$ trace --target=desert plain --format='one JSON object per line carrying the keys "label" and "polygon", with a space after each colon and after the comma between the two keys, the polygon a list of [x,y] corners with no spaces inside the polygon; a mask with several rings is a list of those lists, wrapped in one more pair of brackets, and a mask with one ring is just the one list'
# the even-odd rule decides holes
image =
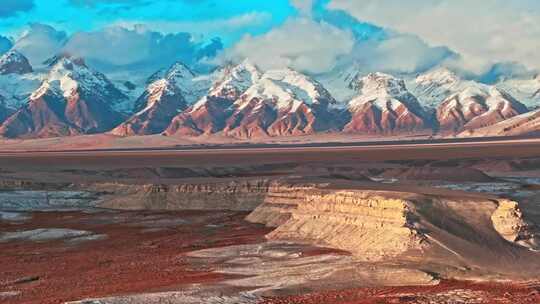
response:
{"label": "desert plain", "polygon": [[170,146],[154,149],[104,147],[100,150],[88,150],[82,145],[30,152],[24,150],[25,145],[4,145],[0,158],[0,302],[5,303],[314,303],[540,303],[540,140],[532,138],[454,141],[413,141],[372,144],[311,144],[193,147]]}

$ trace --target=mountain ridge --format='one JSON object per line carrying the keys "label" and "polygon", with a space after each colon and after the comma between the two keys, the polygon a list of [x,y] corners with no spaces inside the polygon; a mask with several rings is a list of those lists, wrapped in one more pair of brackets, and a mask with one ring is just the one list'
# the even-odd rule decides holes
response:
{"label": "mountain ridge", "polygon": [[[462,136],[469,131],[495,125],[532,110],[501,87],[463,79],[447,68],[439,67],[409,78],[401,78],[380,72],[366,73],[360,70],[347,69],[347,77],[337,78],[348,91],[337,95],[350,97],[336,101],[333,85],[329,91],[320,79],[289,68],[263,71],[247,59],[235,65],[229,64],[208,74],[198,74],[180,61],[147,77],[145,89],[134,102],[106,76],[88,67],[83,59],[63,54],[49,59],[39,87],[28,93],[25,103],[16,108],[10,106],[1,89],[2,98],[0,135],[11,138],[55,137],[85,134],[106,133],[118,136],[129,136],[158,134],[190,137],[204,135],[218,135],[241,139],[312,135],[319,133],[335,133],[398,136],[410,134],[427,134],[441,136]],[[134,105],[129,114],[116,110],[129,102]],[[0,74],[0,84],[3,77],[21,77],[14,71],[17,76]],[[534,86],[537,79],[531,79],[529,85]],[[36,73],[25,71],[26,76]]]}

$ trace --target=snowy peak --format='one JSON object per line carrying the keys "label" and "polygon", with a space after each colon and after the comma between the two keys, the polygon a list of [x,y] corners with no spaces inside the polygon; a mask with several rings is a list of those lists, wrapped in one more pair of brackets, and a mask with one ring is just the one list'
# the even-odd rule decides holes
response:
{"label": "snowy peak", "polygon": [[416,132],[428,129],[430,124],[428,116],[414,95],[407,90],[404,80],[396,78],[390,75],[382,73],[371,73],[364,77],[357,79],[351,83],[351,87],[359,93],[349,102],[348,107],[351,117],[350,122],[345,126],[344,131],[354,133],[358,132],[377,133],[389,133]]}
{"label": "snowy peak", "polygon": [[34,72],[27,58],[16,50],[11,50],[5,54],[0,57],[0,75],[15,74],[20,74],[20,75],[29,73]]}
{"label": "snowy peak", "polygon": [[163,80],[164,79],[172,83],[186,81],[190,81],[197,76],[192,70],[183,63],[177,60],[174,64],[167,68],[159,70],[148,78],[147,83],[149,85],[159,80]]}
{"label": "snowy peak", "polygon": [[271,70],[262,75],[261,79],[246,91],[239,101],[240,105],[247,103],[256,98],[256,99],[273,103],[279,109],[287,108],[291,107],[293,111],[302,104],[309,105],[319,104],[326,105],[335,103],[335,101],[328,91],[319,83],[308,76],[291,69],[283,69],[281,70]]}
{"label": "snowy peak", "polygon": [[461,80],[459,76],[453,72],[446,68],[438,68],[431,71],[425,73],[418,76],[415,81],[417,85],[422,86],[437,86],[450,85],[454,85],[460,82]]}
{"label": "snowy peak", "polygon": [[61,53],[50,58],[43,63],[47,66],[51,67],[59,65],[64,65],[67,67],[73,64],[86,67],[86,64],[83,58],[74,56],[68,53]]}
{"label": "snowy peak", "polygon": [[461,86],[460,90],[448,97],[447,100],[453,99],[463,101],[465,102],[482,103],[488,106],[491,105],[495,105],[501,102],[509,103],[514,104],[518,104],[524,107],[524,105],[520,104],[517,100],[504,90],[494,86],[486,85],[471,81],[465,83]]}
{"label": "snowy peak", "polygon": [[168,126],[176,115],[186,109],[188,105],[198,100],[205,95],[208,90],[210,81],[208,77],[198,76],[185,65],[181,62],[177,62],[167,69],[159,72],[150,77],[145,91],[137,100],[135,104],[135,113],[126,121],[111,131],[112,134],[123,136],[156,134],[164,131]]}
{"label": "snowy peak", "polygon": [[540,107],[540,75],[536,75],[536,76],[532,78],[520,79],[509,79],[500,83],[496,85],[502,88],[513,96],[517,98],[531,109],[535,109]]}
{"label": "snowy peak", "polygon": [[366,76],[356,80],[352,84],[354,88],[359,94],[349,102],[349,108],[353,109],[361,108],[367,103],[373,104],[383,110],[394,110],[403,104],[420,115],[423,111],[417,100],[407,89],[404,80],[396,78],[390,75],[382,73],[371,73]]}
{"label": "snowy peak", "polygon": [[443,133],[449,131],[453,132],[481,128],[498,123],[504,120],[526,112],[527,107],[515,99],[505,91],[496,87],[482,84],[470,81],[462,84],[461,89],[444,100],[437,109],[437,119],[440,124],[440,128]]}
{"label": "snowy peak", "polygon": [[165,79],[161,79],[154,82],[149,85],[145,93],[140,100],[144,100],[144,105],[138,105],[144,107],[141,111],[140,106],[135,115],[139,115],[144,112],[151,108],[157,103],[158,103],[165,97],[172,97],[178,95],[177,99],[181,100],[183,103],[183,98],[181,94],[175,85]]}
{"label": "snowy peak", "polygon": [[136,102],[137,112],[126,121],[111,131],[111,133],[119,136],[142,135],[156,134],[164,131],[177,113],[186,108],[186,103],[181,93],[177,87],[165,79],[161,79],[156,81],[149,85],[146,92]]}
{"label": "snowy peak", "polygon": [[464,90],[471,88],[474,90],[478,89],[484,85],[482,85],[473,81],[466,81],[460,78],[457,74],[446,68],[438,68],[419,75],[412,84],[413,88],[412,92],[427,106],[431,108],[436,108],[446,99],[450,96]]}
{"label": "snowy peak", "polygon": [[387,74],[381,73],[371,73],[359,79],[358,78],[351,82],[351,87],[361,94],[361,95],[370,96],[399,97],[409,93],[407,90],[405,83],[402,79],[399,79]]}
{"label": "snowy peak", "polygon": [[9,137],[48,137],[98,133],[110,130],[120,122],[122,118],[113,108],[116,103],[124,101],[127,97],[120,92],[103,74],[92,70],[85,65],[84,60],[64,55],[48,60],[49,71],[43,80],[40,87],[31,94],[27,103],[20,108],[0,127],[0,134]]}
{"label": "snowy peak", "polygon": [[196,77],[195,73],[184,64],[181,62],[176,62],[168,69],[166,73],[164,78],[170,81],[176,82],[189,81]]}
{"label": "snowy peak", "polygon": [[[50,68],[49,72],[44,81],[41,88],[37,90],[42,92],[44,88],[49,88],[53,90],[58,90],[67,99],[71,98],[77,95],[86,95],[98,98],[100,102],[108,103],[114,107],[114,104],[125,100],[127,97],[116,88],[107,78],[104,74],[93,70],[87,66],[82,58],[77,58],[66,55],[57,56],[47,61]],[[34,93],[32,99],[39,98],[39,94]]]}
{"label": "snowy peak", "polygon": [[177,116],[165,133],[170,134],[208,134],[220,132],[228,136],[239,138],[312,134],[319,131],[337,130],[335,120],[328,108],[328,104],[336,102],[331,96],[318,82],[307,76],[291,69],[275,70],[268,71],[263,74],[253,65],[246,61],[242,64],[222,70],[222,75],[213,87],[209,95],[200,99],[196,104],[187,111]]}
{"label": "snowy peak", "polygon": [[148,82],[149,84],[145,94],[151,93],[151,90],[155,95],[156,89],[161,89],[171,91],[176,91],[180,92],[182,96],[188,104],[192,104],[196,102],[201,98],[206,95],[212,83],[211,76],[200,76],[195,73],[184,64],[181,62],[177,62],[166,70],[161,71],[151,76]]}
{"label": "snowy peak", "polygon": [[217,80],[212,87],[208,95],[211,96],[224,98],[232,100],[236,100],[242,94],[255,83],[259,81],[261,77],[261,72],[257,67],[247,60],[238,65],[226,67],[221,73]]}

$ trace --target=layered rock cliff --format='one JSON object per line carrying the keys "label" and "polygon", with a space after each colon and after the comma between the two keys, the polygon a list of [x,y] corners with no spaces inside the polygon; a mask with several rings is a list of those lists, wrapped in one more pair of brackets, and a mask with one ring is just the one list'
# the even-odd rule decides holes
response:
{"label": "layered rock cliff", "polygon": [[[247,221],[276,228],[265,236],[270,241],[314,244],[350,252],[356,260],[364,262],[390,262],[409,267],[417,267],[452,278],[488,275],[499,278],[527,278],[540,274],[539,235],[538,223],[528,204],[524,210],[517,202],[476,195],[468,196],[464,192],[454,193],[450,191],[440,192],[430,188],[417,189],[416,193],[402,191],[395,187],[386,188],[376,187],[383,190],[371,190],[367,184],[355,187],[317,180],[291,179],[243,179],[235,181],[230,180],[196,181],[181,183],[139,185],[135,184],[102,183],[86,185],[69,184],[69,189],[75,191],[80,188],[101,198],[97,206],[116,209],[137,210],[217,210],[228,210],[248,212]],[[19,183],[6,182],[5,187],[9,189],[19,189]],[[36,189],[50,189],[51,185],[36,185]]]}
{"label": "layered rock cliff", "polygon": [[418,249],[422,247],[425,237],[414,228],[414,214],[409,210],[410,201],[400,198],[394,198],[387,193],[352,191],[337,191],[337,192],[310,194],[306,195],[303,202],[292,213],[290,219],[267,236],[270,240],[281,240],[309,241],[319,245],[324,245],[351,252],[362,260],[381,260],[402,254],[411,249]]}

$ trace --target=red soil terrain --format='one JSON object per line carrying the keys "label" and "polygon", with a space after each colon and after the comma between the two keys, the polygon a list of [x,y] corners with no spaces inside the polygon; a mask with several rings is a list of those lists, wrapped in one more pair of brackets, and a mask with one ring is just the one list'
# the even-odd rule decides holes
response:
{"label": "red soil terrain", "polygon": [[457,281],[442,281],[439,285],[433,286],[411,287],[397,287],[363,288],[338,291],[332,291],[285,297],[268,297],[262,304],[353,304],[455,304],[459,303],[468,304],[540,304],[540,285],[520,285],[497,283],[480,283]]}
{"label": "red soil terrain", "polygon": [[[247,213],[219,211],[206,212],[198,211],[166,212],[103,212],[94,213],[74,212],[54,212],[32,213],[32,219],[21,222],[0,222],[0,232],[49,228],[65,228],[90,231],[108,236],[104,239],[75,243],[63,240],[43,242],[15,241],[0,243],[0,292],[19,292],[17,296],[0,298],[0,303],[28,303],[55,304],[67,301],[118,295],[181,290],[188,284],[199,283],[216,283],[232,278],[212,271],[220,265],[194,263],[184,254],[195,250],[242,244],[262,243],[269,229],[261,225],[251,224],[243,220]],[[263,304],[299,303],[324,304],[443,303],[532,304],[540,302],[540,285],[486,284],[467,282],[444,281],[438,286],[362,288],[333,291],[322,291],[300,295],[288,296],[281,294],[265,298]],[[311,247],[306,249],[304,255],[328,254],[331,250]],[[474,300],[458,302],[462,294],[467,298],[481,298],[480,302]]]}
{"label": "red soil terrain", "polygon": [[[261,242],[268,229],[261,225],[250,224],[242,220],[246,214],[227,212],[186,212],[160,214],[146,212],[85,214],[80,212],[62,213],[34,213],[31,221],[17,225],[0,222],[0,231],[12,231],[42,228],[64,228],[84,230],[107,235],[107,239],[74,244],[70,244],[63,241],[45,242],[18,242],[0,243],[0,292],[19,291],[20,296],[0,300],[3,303],[33,303],[48,304],[91,298],[147,292],[179,290],[183,284],[216,282],[225,279],[223,275],[212,272],[211,268],[190,266],[183,254],[190,251],[208,248]],[[187,220],[188,224],[176,225],[160,225],[168,227],[156,228],[157,216],[167,221],[177,219]]]}

